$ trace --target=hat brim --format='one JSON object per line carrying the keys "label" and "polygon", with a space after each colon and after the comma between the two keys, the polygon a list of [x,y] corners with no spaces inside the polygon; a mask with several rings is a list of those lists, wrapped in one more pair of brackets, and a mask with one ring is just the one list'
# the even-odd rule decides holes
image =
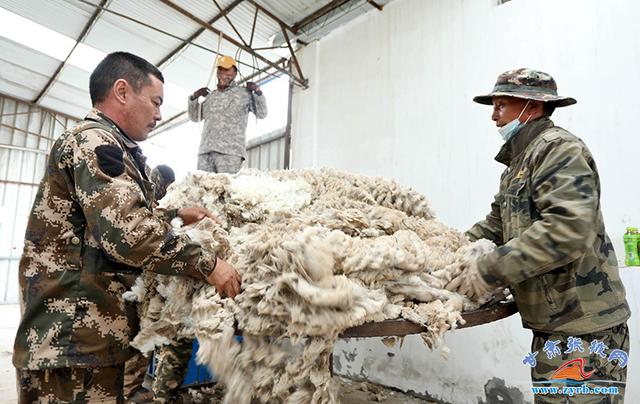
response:
{"label": "hat brim", "polygon": [[216,67],[221,67],[225,69],[229,69],[233,67],[237,69],[238,68],[234,65],[236,64],[226,63],[218,63]]}
{"label": "hat brim", "polygon": [[570,97],[559,96],[541,93],[533,93],[529,92],[525,93],[511,92],[493,92],[489,94],[477,96],[473,98],[473,101],[485,105],[493,105],[492,98],[502,96],[533,100],[552,103],[559,107],[564,107],[578,103],[574,98]]}

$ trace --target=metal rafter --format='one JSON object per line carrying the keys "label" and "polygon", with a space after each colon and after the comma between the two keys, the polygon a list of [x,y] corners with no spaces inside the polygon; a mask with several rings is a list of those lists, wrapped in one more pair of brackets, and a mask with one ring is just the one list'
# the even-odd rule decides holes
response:
{"label": "metal rafter", "polygon": [[38,105],[41,100],[45,96],[59,76],[66,65],[70,57],[73,53],[78,45],[84,40],[103,12],[103,9],[107,7],[107,3],[112,0],[101,0],[99,4],[99,8],[96,9],[91,17],[76,40],[76,42],[65,59],[50,78],[44,87],[32,102],[33,104]]}
{"label": "metal rafter", "polygon": [[[145,27],[149,29],[160,33],[180,41],[182,43],[188,44],[196,47],[205,51],[215,54],[218,53],[214,50],[203,46],[196,43],[191,39],[185,39],[166,31],[149,24],[126,15],[122,13],[116,12],[107,8],[102,7],[96,4],[90,2],[86,0],[75,0],[82,3],[101,9],[103,11],[117,16]],[[248,67],[252,67],[252,66],[238,60],[238,64],[244,65]]]}
{"label": "metal rafter", "polygon": [[[249,46],[244,39],[233,23],[231,21],[227,14],[225,12],[224,17],[225,19],[245,46],[249,47]],[[222,8],[216,0],[212,0],[221,13],[222,13],[223,9]]]}
{"label": "metal rafter", "polygon": [[291,27],[281,19],[276,16],[270,11],[259,4],[254,0],[250,0],[250,1],[255,7],[273,20],[279,23],[280,25],[285,27],[290,31],[295,33]]}
{"label": "metal rafter", "polygon": [[317,20],[319,18],[340,7],[354,0],[334,0],[312,13],[298,22],[291,26],[291,31],[297,35],[301,29]]}
{"label": "metal rafter", "polygon": [[[292,28],[286,23],[276,16],[271,12],[267,9],[258,4],[255,0],[249,0],[255,6],[256,10],[256,17],[259,10],[260,11],[279,24],[284,37],[288,48],[297,70],[299,79],[306,83],[308,82],[305,78],[303,74],[299,64],[293,48],[290,42],[289,37],[286,31],[294,32]],[[294,73],[290,70],[289,75]],[[254,28],[255,26],[255,17],[254,19]],[[252,49],[257,50],[256,47]],[[252,32],[252,38],[253,36],[253,30]]]}
{"label": "metal rafter", "polygon": [[[170,52],[157,63],[158,68],[163,68],[166,63],[171,60],[174,56],[183,51],[186,47],[206,30],[204,27],[199,29],[176,48]],[[212,25],[219,19],[225,16],[230,12],[237,6],[245,0],[236,0],[227,6],[221,11],[221,12],[211,19],[208,23]]]}
{"label": "metal rafter", "polygon": [[[300,79],[304,82],[308,82],[309,81],[305,79],[298,61],[293,48],[290,42],[286,27],[283,25],[281,25],[281,29],[288,47],[291,55],[291,58],[293,61],[297,71]],[[291,74],[293,74],[291,69],[290,68]]]}
{"label": "metal rafter", "polygon": [[367,2],[380,11],[383,11],[383,6],[377,3],[373,0],[367,0]]}
{"label": "metal rafter", "polygon": [[[259,10],[257,7],[254,14],[253,22],[252,20],[252,26],[250,39],[249,46],[252,47],[253,47],[253,40],[255,32],[255,28],[256,26]],[[255,51],[258,48],[254,48]]]}
{"label": "metal rafter", "polygon": [[[268,66],[254,72],[251,75],[244,77],[244,79],[238,83],[242,84],[248,81],[250,81],[254,78],[257,77],[262,74],[265,73],[272,76],[277,77],[279,77],[269,73],[268,72],[271,68],[272,67]],[[288,59],[283,57],[274,63],[277,65],[283,65],[283,69],[285,66],[285,64]],[[257,83],[260,84],[260,82]]]}
{"label": "metal rafter", "polygon": [[[289,74],[286,70],[281,68],[268,59],[256,52],[252,49],[245,46],[234,39],[223,33],[205,21],[202,20],[183,8],[169,0],[159,0],[164,4],[180,13],[209,30],[220,36],[227,41],[246,52],[254,56],[260,60],[283,74]],[[306,88],[307,87],[307,83],[294,76],[294,80],[300,85]]]}

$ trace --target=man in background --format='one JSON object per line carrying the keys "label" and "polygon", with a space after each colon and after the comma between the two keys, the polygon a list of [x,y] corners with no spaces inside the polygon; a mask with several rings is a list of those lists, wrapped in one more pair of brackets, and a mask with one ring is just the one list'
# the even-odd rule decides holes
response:
{"label": "man in background", "polygon": [[168,186],[172,184],[175,180],[175,174],[173,170],[170,166],[164,165],[158,165],[152,169],[150,175],[150,179],[154,184],[155,187],[154,192],[157,201],[163,198],[166,194]]}
{"label": "man in background", "polygon": [[[206,87],[196,90],[188,99],[188,112],[190,120],[197,122],[204,120],[204,126],[198,153],[198,169],[210,172],[221,173],[235,173],[239,171],[246,156],[246,142],[245,135],[250,111],[259,119],[264,119],[267,115],[266,99],[257,83],[248,82],[245,87],[238,86],[234,81],[238,72],[236,61],[228,56],[221,56],[216,63],[217,87],[213,92]],[[198,100],[203,97],[202,103]]]}

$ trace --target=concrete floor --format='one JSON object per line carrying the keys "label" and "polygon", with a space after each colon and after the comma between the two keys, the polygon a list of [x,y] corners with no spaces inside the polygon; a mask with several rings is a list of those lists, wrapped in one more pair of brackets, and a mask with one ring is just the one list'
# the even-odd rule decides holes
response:
{"label": "concrete floor", "polygon": [[12,364],[13,343],[20,317],[19,305],[15,304],[9,305],[0,305],[0,404],[17,403],[17,395],[15,369]]}
{"label": "concrete floor", "polygon": [[[20,319],[19,304],[0,304],[0,404],[13,404],[17,402],[17,395],[15,369],[12,364],[13,344],[17,327]],[[342,402],[355,404],[375,402],[391,404],[402,403],[422,403],[426,404],[431,402],[423,400],[377,385],[340,379],[340,391],[339,395]]]}

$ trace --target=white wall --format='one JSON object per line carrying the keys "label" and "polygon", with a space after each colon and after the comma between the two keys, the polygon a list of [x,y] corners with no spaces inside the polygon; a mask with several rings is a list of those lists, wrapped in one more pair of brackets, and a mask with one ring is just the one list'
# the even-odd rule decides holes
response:
{"label": "white wall", "polygon": [[[293,167],[333,167],[358,173],[389,176],[428,195],[441,221],[462,231],[487,214],[491,198],[497,190],[501,166],[493,160],[502,142],[490,117],[492,108],[473,103],[472,96],[489,92],[500,72],[515,67],[531,67],[551,73],[559,84],[559,94],[574,96],[579,104],[557,110],[552,119],[585,140],[598,162],[602,183],[602,204],[608,232],[621,259],[623,254],[622,235],[627,225],[640,225],[640,184],[637,166],[640,147],[637,118],[640,107],[640,2],[633,0],[514,0],[497,7],[497,0],[397,0],[386,6],[383,12],[372,11],[303,50],[300,58],[304,73],[309,77],[310,89],[296,92],[293,102]],[[493,372],[513,386],[528,379],[528,369],[507,355],[524,355],[530,342],[530,332],[522,330],[516,317],[504,323],[451,333],[452,354],[469,346],[483,346],[480,359],[487,362],[488,372],[480,373],[477,378],[462,379],[460,361],[438,362],[417,343],[406,343],[393,359],[381,358],[390,366],[400,360],[405,367],[419,370],[413,378],[399,370],[369,369],[366,376],[406,389],[429,393],[451,402],[472,402],[481,395],[486,376]],[[357,347],[361,362],[375,363],[378,340],[337,347],[337,351]],[[621,268],[628,292],[640,290],[640,269]],[[632,345],[638,346],[640,329],[632,316]],[[462,380],[471,385],[464,400],[451,391],[461,389]],[[630,364],[630,380],[640,380],[640,372]],[[631,397],[640,395],[640,386],[630,389]],[[636,314],[640,308],[632,299],[632,309]],[[448,385],[441,381],[446,378],[453,382]]]}

